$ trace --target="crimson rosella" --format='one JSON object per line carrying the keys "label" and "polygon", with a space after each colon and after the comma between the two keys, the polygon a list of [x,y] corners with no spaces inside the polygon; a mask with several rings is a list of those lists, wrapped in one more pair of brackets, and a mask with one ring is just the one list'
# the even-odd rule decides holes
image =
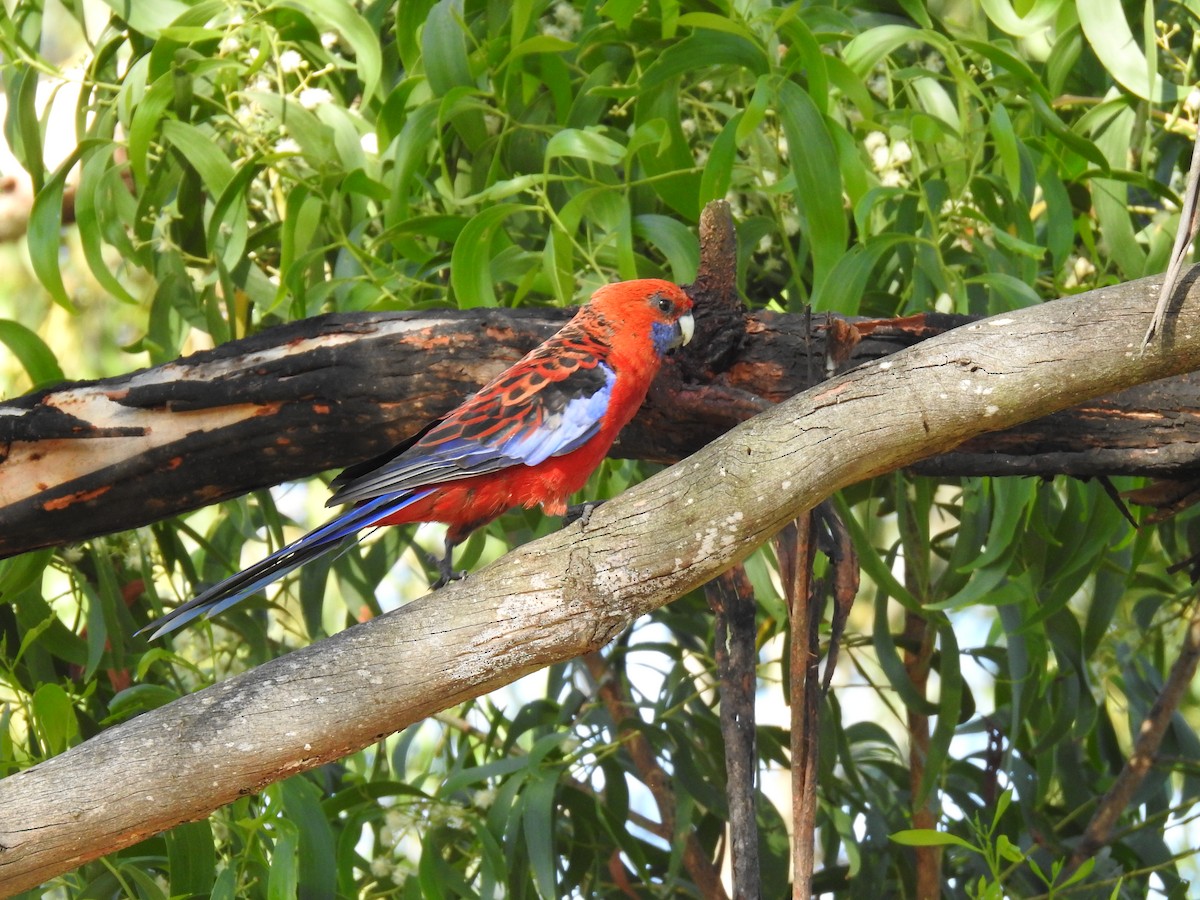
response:
{"label": "crimson rosella", "polygon": [[348,544],[361,530],[372,526],[436,521],[448,524],[439,585],[452,578],[451,549],[509,508],[541,506],[550,515],[564,515],[570,495],[580,489],[605,456],[619,432],[640,407],[667,351],[689,341],[693,332],[692,301],[680,287],[663,280],[647,279],[602,286],[562,329],[439,420],[380,458],[348,468],[333,482],[337,489],[328,504],[355,503],[355,507],[195,597],[146,627],[157,638],[202,615],[215,616],[312,559]]}

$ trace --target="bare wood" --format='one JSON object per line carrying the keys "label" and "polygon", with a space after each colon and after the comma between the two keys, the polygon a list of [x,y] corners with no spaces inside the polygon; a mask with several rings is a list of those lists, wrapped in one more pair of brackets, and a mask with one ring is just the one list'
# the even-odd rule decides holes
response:
{"label": "bare wood", "polygon": [[[446,410],[559,326],[568,310],[475,310],[326,316],[284,326],[149,370],[92,383],[76,383],[0,403],[0,557],[132,528],[251,490],[353,463],[381,452]],[[1200,470],[1200,377],[1185,376],[1141,386],[978,439],[918,465],[919,472],[941,475],[1003,474],[1083,476],[1133,474],[1185,477]],[[812,335],[802,317],[760,312],[746,317],[740,341],[693,341],[698,356],[681,356],[682,375],[669,369],[615,449],[615,455],[664,462],[677,461],[758,412],[806,388],[824,373],[826,321],[816,316]],[[857,325],[866,334],[850,348],[843,368],[876,361],[966,320],[962,317],[924,316]],[[1114,288],[1135,305],[1158,290],[1153,278]],[[725,335],[742,320],[727,308],[712,325]],[[934,397],[931,412],[945,401]]]}
{"label": "bare wood", "polygon": [[758,766],[755,705],[757,683],[756,600],[753,587],[744,566],[736,565],[704,585],[704,591],[708,604],[714,615],[714,655],[719,677],[720,707],[720,726],[724,749],[733,893],[736,900],[754,900],[762,895],[756,812],[756,798]]}
{"label": "bare wood", "polygon": [[1154,312],[1141,344],[1143,351],[1161,327],[1169,310],[1171,300],[1183,269],[1186,253],[1196,234],[1197,226],[1198,199],[1200,195],[1200,153],[1194,143],[1187,181],[1183,195],[1177,232]]}
{"label": "bare wood", "polygon": [[815,860],[815,843],[817,803],[817,762],[819,758],[819,692],[817,670],[819,658],[818,628],[821,617],[814,589],[813,566],[816,552],[813,511],[806,511],[776,535],[775,546],[788,606],[791,640],[789,654],[791,809],[792,823],[791,848],[793,900],[806,900],[811,897]]}
{"label": "bare wood", "polygon": [[829,381],[748,421],[689,458],[596,509],[590,518],[520,548],[466,579],[390,613],[110,729],[59,756],[0,781],[0,894],[16,892],[183,821],[193,820],[266,784],[350,753],[439,710],[487,692],[538,668],[596,650],[642,615],[697,587],[747,556],[792,518],[841,487],[947,450],[990,429],[1004,428],[1137,382],[1170,376],[1200,366],[1200,288],[1192,283],[1180,311],[1167,322],[1162,342],[1139,355],[1135,333],[1153,309],[1158,281],[1147,279],[979,321]]}

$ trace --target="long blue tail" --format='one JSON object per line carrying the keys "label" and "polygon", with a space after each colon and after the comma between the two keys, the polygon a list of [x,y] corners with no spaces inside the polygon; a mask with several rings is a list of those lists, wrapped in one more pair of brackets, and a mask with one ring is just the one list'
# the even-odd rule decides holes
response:
{"label": "long blue tail", "polygon": [[141,629],[138,634],[154,629],[150,640],[171,632],[202,616],[211,617],[222,612],[306,563],[336,549],[346,546],[360,530],[400,510],[431,492],[426,490],[415,494],[407,493],[387,495],[373,499],[328,522],[238,573],[214,585],[187,602]]}

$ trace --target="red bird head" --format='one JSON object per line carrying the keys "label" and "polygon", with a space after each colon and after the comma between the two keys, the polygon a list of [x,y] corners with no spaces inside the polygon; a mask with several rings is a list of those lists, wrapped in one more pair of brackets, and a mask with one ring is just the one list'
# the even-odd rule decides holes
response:
{"label": "red bird head", "polygon": [[620,336],[623,342],[630,340],[653,349],[659,358],[669,350],[689,342],[694,332],[693,303],[683,289],[673,283],[658,279],[643,279],[605,285],[596,291],[582,312],[605,332]]}

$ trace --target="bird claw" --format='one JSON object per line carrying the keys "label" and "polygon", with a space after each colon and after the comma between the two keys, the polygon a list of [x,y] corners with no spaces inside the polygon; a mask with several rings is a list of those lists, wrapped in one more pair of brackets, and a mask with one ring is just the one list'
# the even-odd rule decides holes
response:
{"label": "bird claw", "polygon": [[563,524],[566,526],[572,524],[577,521],[584,527],[588,526],[592,513],[605,501],[601,500],[597,500],[573,505],[568,508],[564,516]]}
{"label": "bird claw", "polygon": [[468,570],[454,571],[452,564],[452,553],[453,545],[447,544],[445,555],[440,561],[438,565],[440,576],[430,587],[434,590],[440,589],[452,581],[460,580],[468,574]]}

